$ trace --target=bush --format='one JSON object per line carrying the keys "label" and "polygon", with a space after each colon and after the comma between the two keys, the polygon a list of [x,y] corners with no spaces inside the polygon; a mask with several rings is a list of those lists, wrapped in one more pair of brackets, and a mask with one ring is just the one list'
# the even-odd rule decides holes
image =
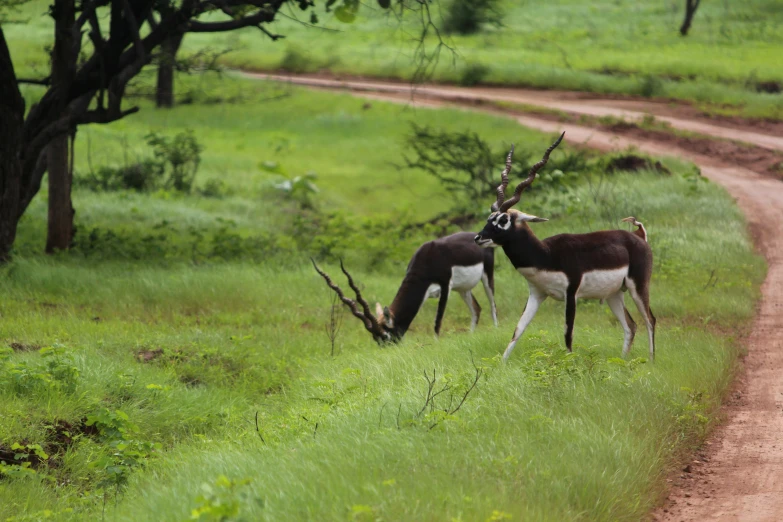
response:
{"label": "bush", "polygon": [[499,8],[499,0],[453,0],[449,7],[444,19],[443,30],[450,34],[459,34],[464,35],[473,34],[479,32],[484,24],[491,24],[497,26],[501,25],[502,18],[502,14]]}
{"label": "bush", "polygon": [[[415,158],[405,157],[406,167],[422,169],[438,179],[445,190],[454,193],[457,206],[474,208],[477,201],[488,202],[495,197],[500,178],[499,174],[508,151],[492,151],[489,145],[477,134],[469,131],[461,132],[439,131],[413,124],[411,133],[406,138],[406,147],[415,153]],[[589,169],[587,158],[584,152],[561,149],[550,158],[546,171],[542,171],[537,181],[529,190],[538,190],[565,186],[573,183],[579,173]],[[538,161],[543,150],[531,152],[517,148],[513,160],[514,167],[512,176],[527,172],[534,162]],[[562,173],[558,176],[548,174],[558,170]],[[509,190],[513,191],[515,183],[511,182]]]}
{"label": "bush", "polygon": [[464,68],[457,83],[463,86],[472,86],[480,84],[492,70],[489,67],[482,64],[470,64]]}
{"label": "bush", "polygon": [[103,191],[132,190],[140,192],[147,192],[159,187],[164,171],[159,163],[151,159],[147,159],[140,162],[120,167],[101,166],[96,172],[90,172],[86,177],[75,177],[74,184],[95,191]]}
{"label": "bush", "polygon": [[661,79],[654,75],[646,74],[640,81],[640,94],[645,97],[659,96],[663,94],[664,88]]}
{"label": "bush", "polygon": [[190,193],[200,162],[200,153],[203,148],[190,130],[178,134],[172,139],[154,132],[150,133],[146,136],[147,144],[152,147],[154,156],[164,170],[168,170],[169,174],[165,187],[181,192]]}
{"label": "bush", "polygon": [[[146,142],[153,150],[153,157],[132,164],[119,167],[103,166],[83,177],[79,176],[74,179],[74,185],[96,191],[133,190],[139,192],[147,192],[163,187],[186,193],[190,193],[200,162],[200,153],[203,149],[191,131],[185,131],[171,138],[153,132],[146,136]],[[219,188],[215,183],[209,182],[206,188],[213,192]]]}
{"label": "bush", "polygon": [[230,194],[231,190],[227,186],[223,180],[213,178],[206,182],[203,187],[197,189],[197,191],[202,197],[220,199]]}
{"label": "bush", "polygon": [[297,47],[293,46],[288,46],[279,66],[279,68],[284,71],[294,73],[301,73],[308,72],[312,67],[312,61],[308,56]]}

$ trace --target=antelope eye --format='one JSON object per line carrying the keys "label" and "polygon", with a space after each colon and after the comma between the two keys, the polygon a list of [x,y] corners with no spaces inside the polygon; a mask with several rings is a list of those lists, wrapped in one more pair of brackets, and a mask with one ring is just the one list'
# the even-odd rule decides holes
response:
{"label": "antelope eye", "polygon": [[508,221],[508,217],[506,215],[502,215],[498,222],[498,225],[503,226],[505,226],[506,225]]}

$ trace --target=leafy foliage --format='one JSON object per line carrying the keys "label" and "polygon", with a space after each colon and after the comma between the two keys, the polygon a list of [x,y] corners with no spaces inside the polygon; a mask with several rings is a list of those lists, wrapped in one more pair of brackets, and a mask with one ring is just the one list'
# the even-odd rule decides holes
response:
{"label": "leafy foliage", "polygon": [[286,177],[286,171],[279,163],[272,161],[266,161],[261,163],[260,168],[267,172],[277,174],[281,179],[272,183],[272,188],[289,200],[294,201],[301,209],[313,209],[315,205],[314,198],[320,191],[315,183],[318,175],[314,172],[310,171],[305,174],[291,177]]}
{"label": "leafy foliage", "polygon": [[72,357],[63,346],[55,345],[55,346],[42,348],[39,353],[42,361],[24,361],[14,362],[10,360],[11,349],[0,349],[0,389],[7,389],[18,395],[24,395],[45,392],[52,392],[61,391],[68,394],[75,390],[80,373],[79,369],[75,365]]}
{"label": "leafy foliage", "polygon": [[477,85],[482,83],[491,71],[490,67],[486,65],[478,63],[471,63],[465,67],[462,71],[458,81],[459,85],[466,86],[468,87]]}
{"label": "leafy foliage", "polygon": [[145,465],[154,452],[162,449],[160,444],[139,439],[139,427],[131,422],[127,414],[120,410],[111,411],[107,408],[102,408],[87,417],[86,425],[96,427],[103,441],[107,445],[108,453],[95,461],[90,465],[102,474],[102,478],[97,484],[99,488],[114,487],[117,492],[125,486],[132,471]]}
{"label": "leafy foliage", "polygon": [[191,512],[190,520],[209,521],[221,522],[231,520],[240,515],[243,506],[253,500],[263,507],[261,499],[251,497],[246,487],[252,481],[248,479],[232,480],[221,474],[213,484],[205,483],[201,485],[202,493],[196,497],[196,505]]}
{"label": "leafy foliage", "polygon": [[464,35],[476,33],[480,31],[484,25],[491,25],[500,26],[503,16],[499,6],[500,0],[452,0],[451,4],[447,8],[447,12],[444,18],[444,23],[443,28],[448,33],[454,33]]}
{"label": "leafy foliage", "polygon": [[[499,172],[508,151],[492,151],[488,143],[477,133],[470,131],[455,132],[436,130],[413,123],[411,132],[405,139],[405,143],[413,152],[414,158],[405,157],[405,167],[422,169],[440,181],[444,188],[456,196],[456,206],[471,206],[478,202],[489,202],[495,195],[499,180]],[[546,170],[541,173],[536,182],[529,190],[545,190],[573,185],[579,175],[590,168],[585,153],[578,151],[568,151],[551,156]],[[517,148],[514,155],[511,179],[524,173],[539,159],[540,153]]]}
{"label": "leafy foliage", "polygon": [[[132,190],[138,192],[148,192],[161,188],[187,193],[191,191],[200,163],[200,157],[203,147],[195,137],[192,131],[188,130],[177,134],[172,138],[153,132],[145,137],[146,143],[152,150],[153,157],[141,160],[135,163],[118,167],[102,166],[95,172],[91,172],[85,176],[75,178],[75,185],[84,187],[94,191]],[[210,194],[219,192],[219,188],[212,179],[206,188]]]}
{"label": "leafy foliage", "polygon": [[168,172],[168,179],[163,186],[167,188],[172,188],[178,192],[190,193],[200,162],[200,154],[203,150],[203,146],[196,139],[191,129],[170,138],[155,132],[149,133],[146,137],[147,144],[153,149],[154,156],[163,170]]}

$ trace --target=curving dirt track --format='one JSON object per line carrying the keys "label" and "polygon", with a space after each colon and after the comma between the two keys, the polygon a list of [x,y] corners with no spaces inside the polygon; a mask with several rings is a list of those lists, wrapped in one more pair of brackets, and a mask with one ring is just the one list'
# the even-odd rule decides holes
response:
{"label": "curving dirt track", "polygon": [[[566,131],[569,141],[605,151],[633,146],[650,154],[683,157],[697,164],[705,176],[725,187],[745,214],[758,249],[765,255],[769,268],[762,290],[762,300],[750,334],[746,341],[748,353],[744,360],[745,369],[731,398],[724,406],[727,421],[712,435],[705,448],[677,479],[663,505],[650,516],[654,519],[676,522],[709,520],[762,522],[783,520],[783,241],[779,238],[783,225],[783,182],[721,159],[693,153],[678,146],[671,139],[664,142],[635,138],[574,124],[515,114],[511,116],[526,126],[548,132]],[[606,115],[640,118],[647,112],[667,121],[675,128],[744,142],[768,149],[783,150],[782,126],[774,123],[761,125],[760,132],[745,124],[708,121],[683,107],[684,117],[667,105],[642,101],[587,98],[578,93],[560,93],[507,89],[440,87],[418,87],[412,96],[410,87],[397,83],[331,80],[322,78],[257,75],[264,77],[318,88],[346,89],[358,96],[422,106],[453,104],[469,105],[471,110],[488,110],[497,114],[498,108],[482,108],[479,101],[496,100],[559,109],[573,114]]]}

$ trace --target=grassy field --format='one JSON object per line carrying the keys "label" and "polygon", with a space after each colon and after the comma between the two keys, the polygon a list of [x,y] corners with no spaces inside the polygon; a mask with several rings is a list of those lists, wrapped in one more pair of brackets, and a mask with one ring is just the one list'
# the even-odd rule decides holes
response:
{"label": "grassy field", "polygon": [[[549,2],[499,2],[504,15],[502,27],[488,27],[477,35],[444,37],[453,52],[443,49],[433,78],[440,81],[502,84],[683,99],[702,104],[707,111],[765,118],[783,119],[783,95],[758,91],[766,83],[783,85],[783,63],[778,57],[783,38],[783,12],[776,0],[750,0],[743,2],[706,2],[698,8],[689,37],[678,36],[684,8],[683,1],[640,2],[625,0],[597,3],[580,0],[560,0]],[[408,79],[413,74],[415,41],[420,31],[419,17],[410,14],[401,21],[370,3],[363,4],[354,24],[341,24],[320,5],[315,9],[320,21],[315,29],[295,20],[308,21],[308,15],[297,11],[284,11],[270,30],[287,37],[272,43],[253,28],[224,34],[191,34],[185,39],[184,53],[205,49],[233,51],[220,58],[224,65],[253,70],[277,70],[283,67],[296,72],[322,71]],[[42,45],[50,39],[51,29],[44,15],[47,0],[35,0],[18,15],[28,23],[5,28],[17,66],[26,76],[40,71],[46,59]],[[434,23],[440,24],[451,3],[443,1],[433,4]],[[426,42],[427,53],[436,49],[434,35]]]}
{"label": "grassy field", "polygon": [[[21,225],[15,261],[0,269],[0,344],[10,347],[0,355],[0,450],[37,455],[31,470],[6,466],[0,479],[0,519],[211,520],[639,520],[659,498],[668,466],[710,427],[714,407],[727,386],[738,349],[736,339],[752,315],[765,265],[753,252],[741,215],[725,191],[693,175],[691,167],[666,159],[673,176],[644,172],[605,176],[595,171],[562,192],[531,194],[523,208],[554,219],[535,228],[539,236],[616,227],[619,218],[633,213],[645,220],[656,260],[651,303],[659,320],[656,364],[646,363],[646,340],[641,330],[631,360],[621,360],[622,331],[607,307],[588,301],[578,307],[574,354],[566,355],[562,340],[562,303],[547,302],[505,366],[498,359],[524,306],[527,285],[498,251],[497,293],[500,327],[495,330],[486,312],[475,334],[468,334],[468,312],[458,299],[450,301],[440,341],[432,339],[435,302],[428,302],[401,345],[379,349],[355,320],[346,314],[333,357],[325,331],[331,294],[308,264],[307,255],[317,247],[295,238],[297,208],[267,188],[274,175],[259,167],[263,161],[277,161],[292,175],[316,170],[319,194],[317,217],[340,211],[352,236],[331,246],[324,266],[335,273],[334,256],[344,254],[370,301],[390,302],[413,250],[428,234],[398,236],[395,225],[431,218],[452,202],[425,173],[397,170],[409,121],[478,132],[500,151],[512,140],[537,154],[551,139],[504,119],[453,110],[411,110],[378,102],[367,108],[349,96],[293,90],[284,92],[263,83],[228,80],[218,88],[231,102],[189,105],[158,113],[142,100],[142,112],[111,126],[81,129],[77,140],[77,180],[103,165],[121,165],[147,155],[142,136],[152,130],[172,134],[190,127],[205,148],[196,186],[217,178],[225,184],[218,196],[76,190],[77,250],[54,257],[40,257],[46,212],[45,193],[38,197]],[[448,385],[432,410],[425,408],[426,372],[437,375],[436,391]],[[459,402],[478,373],[480,378],[460,409],[449,416],[439,410]],[[362,238],[350,223],[376,223],[378,232]],[[255,237],[265,237],[269,248],[256,250]],[[378,262],[367,261],[379,252],[391,252]],[[199,93],[197,80],[183,86]]]}

